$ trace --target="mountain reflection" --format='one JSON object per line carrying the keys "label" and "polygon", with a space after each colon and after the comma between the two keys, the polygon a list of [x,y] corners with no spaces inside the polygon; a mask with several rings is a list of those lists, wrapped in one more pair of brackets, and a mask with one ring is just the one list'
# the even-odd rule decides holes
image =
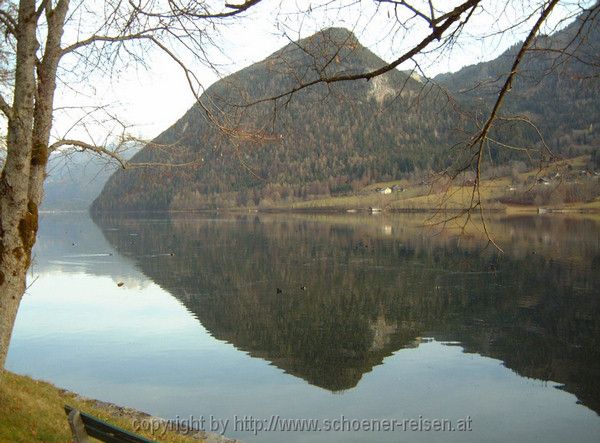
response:
{"label": "mountain reflection", "polygon": [[541,217],[504,218],[493,221],[490,227],[506,252],[502,254],[478,239],[428,232],[418,227],[419,220],[408,216],[370,217],[287,215],[249,215],[218,218],[176,216],[169,220],[153,220],[131,217],[104,217],[96,220],[110,244],[155,282],[181,301],[212,335],[313,384],[332,391],[347,390],[357,385],[362,376],[397,350],[416,346],[427,337],[460,344],[466,351],[502,360],[506,366],[523,376],[558,382],[588,407],[600,413],[600,303],[597,290],[600,285],[600,227],[594,220]]}

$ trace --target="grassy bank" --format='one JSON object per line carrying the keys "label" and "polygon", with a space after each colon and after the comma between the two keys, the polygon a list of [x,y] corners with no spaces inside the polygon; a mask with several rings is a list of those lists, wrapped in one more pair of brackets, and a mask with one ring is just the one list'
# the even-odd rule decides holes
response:
{"label": "grassy bank", "polygon": [[141,435],[151,439],[158,439],[162,442],[198,442],[203,440],[169,432],[158,435],[153,435],[134,429],[134,419],[141,420],[151,418],[146,414],[127,408],[123,408],[95,400],[83,398],[73,393],[62,390],[49,383],[5,371],[0,373],[0,442],[58,442],[62,443],[72,441],[70,430],[63,407],[67,404],[122,428]]}
{"label": "grassy bank", "polygon": [[[436,211],[458,211],[470,207],[473,188],[470,186],[450,186],[441,192],[422,187],[416,187],[407,192],[384,195],[375,193],[323,198],[274,206],[272,210],[315,210],[346,211],[350,210],[367,211],[371,208],[375,208],[386,211],[426,212]],[[582,212],[600,212],[600,198],[584,202],[538,204],[519,204],[501,201],[508,187],[506,180],[496,180],[483,182],[480,189],[482,201],[486,210],[513,213],[517,212],[536,213],[541,209],[549,211]]]}
{"label": "grassy bank", "polygon": [[[572,212],[600,212],[600,178],[585,168],[588,161],[586,155],[554,163],[542,169],[492,177],[482,179],[478,193],[486,210],[512,213],[519,212],[557,211]],[[418,184],[403,180],[371,184],[352,195],[317,198],[309,200],[275,204],[270,209],[296,210],[367,211],[372,207],[385,211],[412,211],[417,212],[444,211],[458,211],[468,207],[473,203],[473,180],[463,179],[451,180],[439,177]],[[386,189],[387,193],[377,192]]]}

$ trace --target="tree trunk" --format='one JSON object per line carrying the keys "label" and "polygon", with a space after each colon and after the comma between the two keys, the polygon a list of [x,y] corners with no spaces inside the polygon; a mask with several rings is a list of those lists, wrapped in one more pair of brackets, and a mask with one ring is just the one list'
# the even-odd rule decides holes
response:
{"label": "tree trunk", "polygon": [[57,69],[61,54],[60,44],[69,1],[65,0],[58,1],[55,9],[51,9],[51,2],[47,3],[45,12],[48,27],[43,59],[38,63],[36,58],[39,45],[36,35],[38,20],[34,0],[21,0],[19,4],[14,94],[12,110],[8,123],[6,161],[0,177],[0,371],[4,366],[18,308],[26,287],[26,274],[31,261],[31,253],[38,231],[38,207],[41,202],[48,154],[48,144],[52,119]]}

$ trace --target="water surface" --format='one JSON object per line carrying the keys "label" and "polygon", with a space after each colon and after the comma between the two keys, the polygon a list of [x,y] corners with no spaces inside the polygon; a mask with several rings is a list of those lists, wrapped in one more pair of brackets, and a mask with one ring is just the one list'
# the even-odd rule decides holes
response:
{"label": "water surface", "polygon": [[[229,421],[226,435],[249,441],[515,441],[598,441],[600,434],[600,226],[595,220],[543,216],[495,219],[489,224],[504,253],[487,246],[479,235],[458,237],[450,232],[424,231],[415,216],[247,215],[148,217],[106,217],[93,221],[85,214],[47,214],[43,217],[28,291],[21,305],[8,358],[8,369],[43,379],[85,395],[133,407],[167,418],[203,417]],[[270,421],[274,417],[332,419],[471,419],[471,432],[261,432],[233,429],[236,416]]]}

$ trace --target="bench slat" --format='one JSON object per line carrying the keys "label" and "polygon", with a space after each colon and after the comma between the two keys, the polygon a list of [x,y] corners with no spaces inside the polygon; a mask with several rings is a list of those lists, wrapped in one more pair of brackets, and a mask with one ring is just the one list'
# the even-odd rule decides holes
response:
{"label": "bench slat", "polygon": [[[155,441],[147,439],[143,437],[120,428],[110,424],[90,415],[80,412],[79,414],[85,428],[87,435],[107,443],[156,443]],[[70,415],[75,409],[67,405],[64,408],[67,415]],[[73,436],[79,438],[78,434]]]}

